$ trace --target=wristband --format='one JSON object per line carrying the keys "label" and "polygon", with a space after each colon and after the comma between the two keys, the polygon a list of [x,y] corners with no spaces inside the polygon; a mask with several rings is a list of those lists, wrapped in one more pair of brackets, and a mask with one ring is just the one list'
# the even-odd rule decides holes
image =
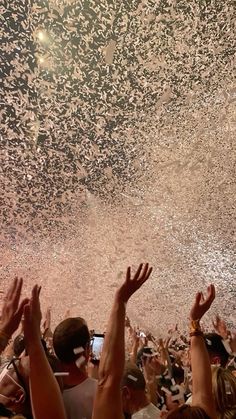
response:
{"label": "wristband", "polygon": [[190,332],[201,331],[200,320],[191,320],[190,325]]}

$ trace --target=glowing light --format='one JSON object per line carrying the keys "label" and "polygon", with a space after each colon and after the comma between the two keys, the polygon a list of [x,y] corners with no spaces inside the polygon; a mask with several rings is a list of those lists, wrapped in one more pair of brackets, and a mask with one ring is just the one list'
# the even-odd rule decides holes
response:
{"label": "glowing light", "polygon": [[43,42],[47,40],[47,36],[45,32],[41,31],[40,30],[37,34],[38,39]]}
{"label": "glowing light", "polygon": [[45,61],[44,57],[39,57],[38,60],[40,64],[43,64]]}

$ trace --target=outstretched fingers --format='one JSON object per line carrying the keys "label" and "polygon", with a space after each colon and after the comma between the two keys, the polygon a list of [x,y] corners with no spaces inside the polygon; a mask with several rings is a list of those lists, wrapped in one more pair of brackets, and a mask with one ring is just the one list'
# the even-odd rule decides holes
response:
{"label": "outstretched fingers", "polygon": [[138,280],[142,271],[143,265],[143,264],[142,262],[139,266],[139,267],[136,272],[134,276],[133,280]]}
{"label": "outstretched fingers", "polygon": [[146,263],[143,268],[143,264],[140,265],[133,279],[141,282],[145,282],[149,277],[152,271],[152,266],[150,269],[148,263]]}

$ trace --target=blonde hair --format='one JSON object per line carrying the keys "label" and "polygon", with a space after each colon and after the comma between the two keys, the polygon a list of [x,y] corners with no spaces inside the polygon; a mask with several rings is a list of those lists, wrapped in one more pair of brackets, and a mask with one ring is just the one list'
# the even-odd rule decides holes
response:
{"label": "blonde hair", "polygon": [[212,366],[212,384],[213,394],[217,411],[217,415],[218,419],[234,419],[236,416],[236,377],[232,374],[230,370],[220,367],[216,366]]}

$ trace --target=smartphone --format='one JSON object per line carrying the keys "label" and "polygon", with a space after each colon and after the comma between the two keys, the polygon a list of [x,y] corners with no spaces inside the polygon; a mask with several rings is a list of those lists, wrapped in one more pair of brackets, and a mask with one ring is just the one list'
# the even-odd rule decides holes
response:
{"label": "smartphone", "polygon": [[94,333],[92,340],[92,349],[93,359],[96,360],[100,360],[102,350],[104,342],[104,334],[102,334]]}

